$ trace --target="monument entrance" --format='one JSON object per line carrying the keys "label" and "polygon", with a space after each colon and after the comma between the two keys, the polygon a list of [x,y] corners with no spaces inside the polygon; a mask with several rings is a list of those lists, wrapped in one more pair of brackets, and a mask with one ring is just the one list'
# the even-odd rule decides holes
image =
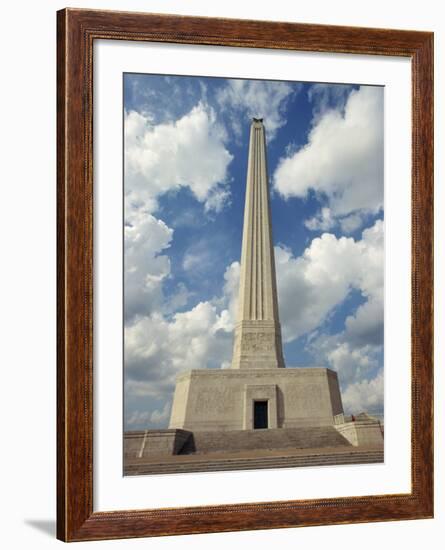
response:
{"label": "monument entrance", "polygon": [[254,429],[268,429],[268,401],[254,401]]}

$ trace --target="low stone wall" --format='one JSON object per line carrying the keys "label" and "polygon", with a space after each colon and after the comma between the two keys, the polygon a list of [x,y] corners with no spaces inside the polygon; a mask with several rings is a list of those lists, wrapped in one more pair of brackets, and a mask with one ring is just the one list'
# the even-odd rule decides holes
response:
{"label": "low stone wall", "polygon": [[370,420],[358,420],[347,422],[340,424],[335,424],[335,429],[354,446],[367,447],[378,447],[383,445],[383,430],[378,420]]}
{"label": "low stone wall", "polygon": [[151,430],[124,432],[124,454],[125,458],[139,458],[160,455],[175,455],[179,453],[191,434],[191,432],[180,429],[166,429],[162,430]]}

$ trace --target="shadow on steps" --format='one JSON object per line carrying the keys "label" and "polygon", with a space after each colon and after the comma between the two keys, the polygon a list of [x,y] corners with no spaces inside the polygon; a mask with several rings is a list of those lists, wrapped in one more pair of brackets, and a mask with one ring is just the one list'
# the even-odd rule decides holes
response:
{"label": "shadow on steps", "polygon": [[244,450],[267,449],[285,449],[292,448],[296,449],[336,447],[351,447],[350,443],[332,426],[325,426],[321,427],[281,428],[277,429],[220,431],[202,432],[197,431],[191,434],[181,450],[179,455],[196,454],[203,454],[217,452],[230,452]]}

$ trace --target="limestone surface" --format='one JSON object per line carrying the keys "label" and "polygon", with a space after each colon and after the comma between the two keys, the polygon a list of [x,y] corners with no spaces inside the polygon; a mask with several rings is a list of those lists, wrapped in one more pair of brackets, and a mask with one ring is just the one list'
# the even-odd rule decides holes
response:
{"label": "limestone surface", "polygon": [[281,332],[279,320],[270,206],[265,134],[265,129],[261,119],[253,119],[251,126],[247,177],[241,259],[238,320],[235,330],[232,369],[284,368],[284,363],[282,349]]}
{"label": "limestone surface", "polygon": [[337,374],[328,368],[310,368],[272,369],[227,369],[223,370],[207,369],[188,371],[177,378],[176,386],[169,428],[178,428],[193,431],[228,430],[247,430],[254,429],[254,412],[255,402],[267,401],[267,429],[333,425],[333,417],[343,412]]}

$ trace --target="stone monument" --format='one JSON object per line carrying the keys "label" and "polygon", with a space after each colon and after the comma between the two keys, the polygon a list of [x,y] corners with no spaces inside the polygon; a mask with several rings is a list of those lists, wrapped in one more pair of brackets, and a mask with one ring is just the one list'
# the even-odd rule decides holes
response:
{"label": "stone monument", "polygon": [[[153,456],[203,454],[210,460],[217,460],[218,452],[235,453],[277,449],[295,452],[305,449],[315,449],[320,464],[382,461],[383,432],[379,422],[368,415],[360,415],[355,422],[344,416],[337,374],[326,367],[285,368],[280,328],[269,194],[265,131],[263,120],[254,118],[251,124],[242,243],[238,315],[234,333],[233,353],[231,367],[227,369],[196,369],[180,374],[177,379],[168,429],[127,432],[125,438],[126,473],[132,474],[174,470],[179,462],[153,466]],[[361,447],[379,449],[372,454],[356,454],[352,459],[349,451],[342,455],[342,448]],[[213,469],[234,469],[246,467],[230,461],[214,464]],[[257,462],[254,467],[268,467],[285,464],[288,458],[278,458],[271,462],[269,456],[268,466]],[[301,465],[315,464],[311,454],[309,462],[295,462]],[[322,449],[337,449],[334,455],[326,454]],[[190,472],[190,461],[180,466]],[[197,463],[194,468],[204,467]]]}
{"label": "stone monument", "polygon": [[284,364],[278,306],[269,194],[265,131],[263,119],[253,119],[251,125],[245,203],[241,258],[238,319],[234,333],[233,357],[230,369],[221,370],[209,369],[192,370],[180,375],[177,379],[169,427],[197,431],[226,430],[241,430],[331,425],[335,416],[343,413],[337,375],[334,371],[324,368],[300,368],[286,369]]}

